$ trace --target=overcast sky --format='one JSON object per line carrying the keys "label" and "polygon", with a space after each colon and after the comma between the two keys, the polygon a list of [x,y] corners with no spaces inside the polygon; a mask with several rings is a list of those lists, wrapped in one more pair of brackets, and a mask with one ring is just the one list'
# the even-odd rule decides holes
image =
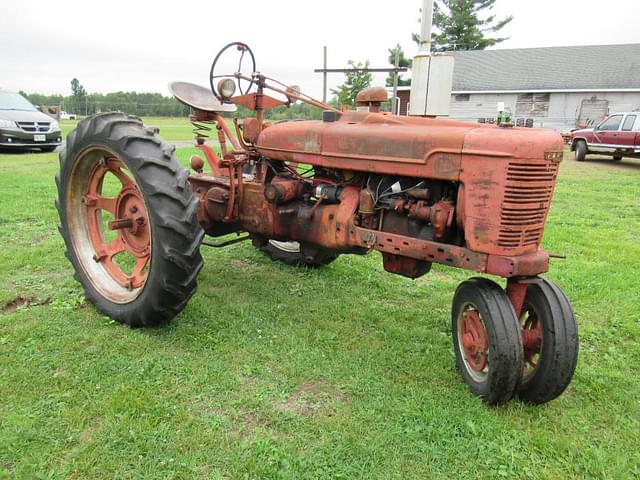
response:
{"label": "overcast sky", "polygon": [[[70,94],[70,79],[76,76],[89,92],[130,91],[157,91],[168,95],[166,84],[173,80],[184,80],[207,85],[210,65],[218,49],[231,41],[242,41],[249,44],[256,56],[259,71],[288,83],[301,85],[304,91],[318,97],[322,95],[322,77],[312,70],[322,66],[322,46],[328,46],[329,67],[344,67],[349,59],[370,61],[372,67],[387,67],[387,49],[399,42],[409,57],[417,50],[410,33],[419,31],[418,19],[422,0],[325,0],[318,2],[297,0],[183,1],[175,2],[120,0],[100,1],[0,0],[0,89],[34,92]],[[493,11],[500,18],[513,14],[514,20],[500,34],[511,38],[496,48],[510,48],[627,43],[640,43],[637,21],[640,16],[640,0],[498,0]],[[342,82],[342,75],[330,75],[330,87]],[[377,78],[379,85],[385,81],[383,75]]]}

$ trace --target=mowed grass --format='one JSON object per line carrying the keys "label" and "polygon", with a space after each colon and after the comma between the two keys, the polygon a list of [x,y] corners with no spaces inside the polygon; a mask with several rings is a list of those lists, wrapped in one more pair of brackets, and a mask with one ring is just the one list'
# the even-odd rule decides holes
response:
{"label": "mowed grass", "polygon": [[[165,140],[181,142],[190,141],[194,140],[193,126],[187,117],[143,117],[144,124],[151,127],[156,127],[160,129],[160,134]],[[79,120],[62,120],[60,123],[62,132],[65,138],[77,125]],[[235,131],[231,120],[228,120],[228,124],[232,132]],[[210,134],[212,139],[216,139],[217,135],[215,129]]]}
{"label": "mowed grass", "polygon": [[[574,304],[580,330],[580,357],[573,383],[559,399],[538,408],[513,401],[503,408],[490,408],[471,395],[455,369],[450,330],[450,302],[457,284],[472,274],[436,265],[429,275],[414,281],[383,273],[379,254],[366,257],[344,256],[321,270],[301,270],[271,262],[245,242],[222,250],[202,249],[206,264],[199,278],[199,290],[182,314],[165,328],[132,330],[100,315],[82,297],[57,230],[54,176],[58,169],[57,154],[0,155],[0,310],[0,404],[0,478],[143,478],[148,479],[307,478],[532,478],[640,478],[640,161],[564,163],[543,244],[551,252],[568,256],[565,260],[553,260],[548,277],[562,286]],[[192,149],[178,149],[181,160],[186,161]]]}

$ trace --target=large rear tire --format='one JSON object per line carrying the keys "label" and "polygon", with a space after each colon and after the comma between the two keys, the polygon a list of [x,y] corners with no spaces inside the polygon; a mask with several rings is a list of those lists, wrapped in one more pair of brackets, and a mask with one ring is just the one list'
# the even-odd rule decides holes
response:
{"label": "large rear tire", "polygon": [[457,366],[470,390],[488,404],[493,405],[503,404],[512,398],[520,382],[523,370],[523,350],[519,325],[512,305],[504,290],[493,281],[482,278],[473,278],[460,284],[455,292],[452,308],[452,334]]}
{"label": "large rear tire", "polygon": [[181,311],[197,289],[196,278],[203,264],[199,248],[204,233],[196,218],[197,202],[187,181],[188,173],[175,159],[172,147],[161,140],[153,129],[144,127],[140,119],[117,113],[95,115],[80,122],[76,130],[68,136],[66,146],[60,154],[60,172],[56,177],[58,192],[57,206],[61,223],[60,230],[66,245],[66,254],[75,269],[75,277],[83,286],[86,296],[99,311],[118,321],[134,327],[158,325],[167,322]]}

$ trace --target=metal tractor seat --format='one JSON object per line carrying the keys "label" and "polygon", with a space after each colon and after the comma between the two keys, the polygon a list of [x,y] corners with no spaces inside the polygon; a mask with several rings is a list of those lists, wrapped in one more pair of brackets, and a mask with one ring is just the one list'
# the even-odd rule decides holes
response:
{"label": "metal tractor seat", "polygon": [[169,90],[178,101],[197,110],[208,112],[233,112],[237,110],[236,104],[222,104],[213,94],[210,89],[193,83],[176,81],[168,85]]}

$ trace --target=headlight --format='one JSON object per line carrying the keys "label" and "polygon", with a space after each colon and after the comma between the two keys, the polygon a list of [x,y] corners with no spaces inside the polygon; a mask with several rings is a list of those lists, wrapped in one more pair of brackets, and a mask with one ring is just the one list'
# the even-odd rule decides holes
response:
{"label": "headlight", "polygon": [[219,81],[218,86],[218,91],[223,100],[227,100],[231,98],[234,94],[236,90],[236,85],[234,79],[226,78],[228,79],[223,79]]}
{"label": "headlight", "polygon": [[17,127],[16,126],[15,122],[7,120],[1,119],[0,120],[0,128],[14,129]]}
{"label": "headlight", "polygon": [[50,129],[51,131],[55,131],[60,129],[59,124],[57,121],[53,121],[51,124]]}

